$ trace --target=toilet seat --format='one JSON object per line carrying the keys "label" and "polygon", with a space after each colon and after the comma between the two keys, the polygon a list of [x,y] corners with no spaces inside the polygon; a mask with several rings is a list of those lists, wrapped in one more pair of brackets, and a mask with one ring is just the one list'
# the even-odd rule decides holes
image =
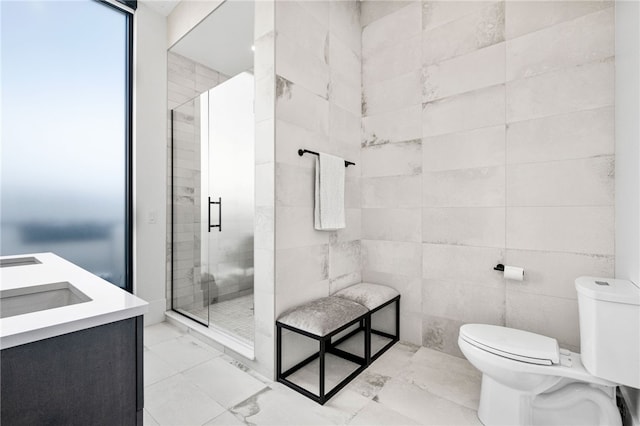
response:
{"label": "toilet seat", "polygon": [[499,326],[484,324],[465,324],[460,329],[460,338],[472,345],[490,353],[514,360],[531,364],[549,366],[560,363],[560,353],[558,344],[556,339],[520,330]]}
{"label": "toilet seat", "polygon": [[[550,365],[526,361],[527,358],[552,359],[548,357],[540,356],[540,352],[533,352],[510,349],[514,352],[520,352],[525,354],[525,361],[518,359],[514,353],[507,351],[506,347],[498,345],[498,339],[494,340],[489,338],[494,345],[489,345],[484,341],[479,343],[468,336],[482,339],[483,336],[474,332],[477,326],[495,327],[499,329],[506,329],[506,327],[492,326],[481,324],[465,324],[460,329],[458,343],[465,357],[471,360],[470,356],[492,366],[489,368],[518,373],[537,374],[541,375],[562,377],[570,379],[599,385],[616,387],[616,383],[592,375],[584,367],[579,353],[563,350],[559,354],[559,362]],[[499,336],[504,337],[512,334],[508,331],[504,333],[498,330],[492,330]],[[547,337],[519,330],[509,329],[513,331],[531,334],[540,337]],[[485,348],[480,345],[484,344]]]}

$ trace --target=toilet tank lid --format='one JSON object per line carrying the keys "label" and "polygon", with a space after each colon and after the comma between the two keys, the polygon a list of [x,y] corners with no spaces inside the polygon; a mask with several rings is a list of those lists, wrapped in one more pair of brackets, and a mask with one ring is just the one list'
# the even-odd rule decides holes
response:
{"label": "toilet tank lid", "polygon": [[472,344],[469,340],[476,342],[484,349],[502,356],[530,363],[551,365],[559,363],[559,347],[556,339],[549,337],[525,331],[501,326],[497,326],[485,324],[465,324],[460,329],[461,337]]}
{"label": "toilet tank lid", "polygon": [[589,277],[584,276],[576,279],[575,284],[577,292],[592,299],[619,303],[635,305],[640,305],[640,288],[636,286],[633,282],[626,280],[610,278]]}

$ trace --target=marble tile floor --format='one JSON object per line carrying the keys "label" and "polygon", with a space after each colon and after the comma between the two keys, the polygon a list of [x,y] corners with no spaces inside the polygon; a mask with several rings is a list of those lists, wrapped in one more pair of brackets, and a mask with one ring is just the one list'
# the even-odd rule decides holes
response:
{"label": "marble tile floor", "polygon": [[[316,403],[280,384],[264,377],[219,351],[166,323],[145,327],[144,345],[145,393],[144,425],[279,425],[395,425],[480,425],[476,412],[480,389],[481,374],[465,360],[422,347],[399,342],[376,361],[363,373],[322,407]],[[332,364],[334,376],[346,364],[339,361]],[[310,371],[298,375],[313,377]]]}

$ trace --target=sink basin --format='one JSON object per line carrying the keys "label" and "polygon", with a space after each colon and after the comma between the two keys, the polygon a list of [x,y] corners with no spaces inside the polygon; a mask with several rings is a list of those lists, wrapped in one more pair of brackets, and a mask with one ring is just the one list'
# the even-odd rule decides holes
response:
{"label": "sink basin", "polygon": [[0,318],[5,318],[40,311],[68,306],[91,301],[91,299],[68,282],[58,282],[14,289],[0,291]]}
{"label": "sink basin", "polygon": [[37,258],[29,256],[30,257],[25,257],[5,259],[0,259],[0,268],[10,267],[17,266],[23,266],[39,264],[41,263]]}

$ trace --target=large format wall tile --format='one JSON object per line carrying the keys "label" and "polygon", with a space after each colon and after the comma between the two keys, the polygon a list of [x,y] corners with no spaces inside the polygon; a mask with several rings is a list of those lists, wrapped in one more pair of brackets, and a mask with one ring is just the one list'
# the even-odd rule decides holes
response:
{"label": "large format wall tile", "polygon": [[407,142],[373,145],[361,150],[361,173],[362,177],[377,177],[388,176],[411,175],[419,174],[422,170],[422,163],[421,143],[420,139]]}
{"label": "large format wall tile", "polygon": [[420,139],[422,131],[420,123],[420,116],[422,112],[420,104],[386,113],[362,117],[362,145],[365,146],[387,143],[400,142]]}
{"label": "large format wall tile", "polygon": [[425,66],[424,71],[423,102],[427,102],[454,95],[504,83],[505,79],[505,43],[499,43],[473,52],[468,54],[434,64]]}
{"label": "large format wall tile", "polygon": [[368,116],[389,112],[421,104],[422,100],[421,92],[415,89],[421,86],[422,74],[420,70],[415,70],[399,76],[368,85],[363,87],[362,100],[362,111],[363,115]]}
{"label": "large format wall tile", "polygon": [[504,2],[497,2],[493,3],[487,3],[480,9],[474,13],[435,28],[425,30],[422,35],[423,39],[422,48],[422,60],[425,65],[436,63],[452,57],[459,56],[504,41]]}
{"label": "large format wall tile", "polygon": [[324,28],[328,28],[329,18],[329,5],[327,1],[321,0],[304,0],[297,3],[308,13],[315,18],[320,25]]}
{"label": "large format wall tile", "polygon": [[422,208],[422,241],[428,243],[465,245],[483,247],[504,247],[505,241],[505,207],[456,207],[454,208]]}
{"label": "large format wall tile", "polygon": [[275,124],[275,132],[278,138],[278,144],[277,148],[278,154],[278,163],[311,169],[315,166],[315,157],[307,155],[303,156],[298,155],[298,149],[308,149],[316,152],[320,151],[327,152],[331,150],[329,139],[329,135],[323,135],[288,122],[278,119]]}
{"label": "large format wall tile", "polygon": [[255,124],[255,138],[256,142],[255,147],[255,161],[256,165],[271,163],[274,161],[274,119],[267,119]]}
{"label": "large format wall tile", "polygon": [[254,112],[256,123],[266,120],[274,118],[275,100],[275,95],[276,91],[275,84],[275,76],[267,76],[260,79],[256,79],[255,92]]}
{"label": "large format wall tile", "polygon": [[614,160],[613,156],[539,163],[511,165],[507,167],[507,205],[514,206],[569,206],[592,205],[614,205]]}
{"label": "large format wall tile", "polygon": [[288,80],[280,76],[276,76],[276,100],[277,118],[323,135],[329,135],[329,103],[325,98],[316,95],[303,87]]}
{"label": "large format wall tile", "polygon": [[358,54],[362,51],[360,17],[359,8],[360,10],[359,2],[355,0],[346,0],[348,1],[329,2],[329,18],[330,32],[340,39],[354,52]]}
{"label": "large format wall tile", "polygon": [[591,254],[614,255],[614,221],[613,206],[606,207],[507,207],[506,234],[507,248],[558,251]]}
{"label": "large format wall tile", "polygon": [[398,10],[381,18],[362,29],[362,51],[363,55],[367,56],[371,53],[390,47],[401,41],[420,35],[421,31],[421,1],[415,1]]}
{"label": "large format wall tile", "polygon": [[313,208],[314,204],[314,196],[315,178],[314,171],[307,167],[299,167],[276,163],[275,169],[276,201],[276,206],[303,207]]}
{"label": "large format wall tile", "polygon": [[504,282],[502,274],[493,270],[494,266],[500,263],[504,263],[504,250],[500,248],[474,247],[457,245],[435,244],[423,244],[422,249],[423,255],[422,278],[463,283],[467,285],[477,285],[496,288],[504,288]]}
{"label": "large format wall tile", "polygon": [[329,29],[318,21],[302,4],[306,2],[292,0],[284,2],[275,2],[275,11],[276,33],[285,35],[291,40],[295,40],[297,44],[301,47],[300,50],[308,53],[325,62],[329,61],[326,56],[329,33]]}
{"label": "large format wall tile", "polygon": [[360,271],[361,259],[361,243],[358,239],[354,241],[342,242],[329,245],[329,278],[334,279],[348,275]]}
{"label": "large format wall tile", "polygon": [[511,265],[519,266],[526,265],[524,281],[520,283],[515,283],[511,285],[519,291],[551,296],[576,299],[575,279],[581,276],[610,277],[614,275],[614,257],[610,255],[602,255],[539,251],[519,250],[507,249],[505,263]]}
{"label": "large format wall tile", "polygon": [[363,268],[367,270],[397,274],[415,277],[421,276],[421,243],[416,243],[385,241],[362,240]]}
{"label": "large format wall tile", "polygon": [[343,108],[359,116],[361,111],[361,61],[360,56],[354,52],[336,36],[330,33],[329,46],[330,82],[329,93],[330,101]]}
{"label": "large format wall tile", "polygon": [[329,237],[331,243],[339,243],[360,240],[362,237],[362,225],[361,208],[351,208],[347,207],[345,213],[346,227],[342,229],[331,232]]}
{"label": "large format wall tile", "polygon": [[428,172],[423,173],[423,207],[460,207],[483,206],[503,206],[505,202],[505,166],[494,167]]}
{"label": "large format wall tile", "polygon": [[362,208],[417,208],[421,207],[421,176],[417,175],[415,176],[400,176],[369,178],[361,178]]}
{"label": "large format wall tile", "polygon": [[580,352],[578,307],[577,300],[533,294],[517,291],[517,282],[510,287],[507,287],[506,298],[506,326],[536,333],[555,338],[559,341],[560,347],[575,351]]}
{"label": "large format wall tile", "polygon": [[505,125],[499,125],[474,130],[423,138],[422,144],[423,164],[423,172],[499,166],[505,164]]}
{"label": "large format wall tile", "polygon": [[448,23],[469,15],[473,14],[486,7],[489,3],[485,1],[448,1],[434,0],[436,1],[423,0],[422,5],[422,27],[425,31]]}
{"label": "large format wall tile", "polygon": [[451,319],[467,323],[481,323],[499,325],[505,325],[505,293],[504,288],[497,288],[478,285],[469,286],[459,282],[424,279],[422,301],[423,311],[438,317]]}
{"label": "large format wall tile", "polygon": [[327,244],[329,243],[330,233],[326,232],[318,231],[314,229],[314,212],[312,207],[295,207],[279,206],[277,211],[276,222],[276,228],[278,231],[276,235],[276,243],[277,247],[282,249]]}
{"label": "large format wall tile", "polygon": [[546,72],[599,60],[614,56],[614,8],[610,7],[601,11],[507,41],[507,80],[528,77]]}
{"label": "large format wall tile", "polygon": [[400,0],[363,0],[361,3],[361,25],[364,27],[380,19],[381,19],[397,10],[402,8],[412,3],[413,0],[408,1]]}
{"label": "large format wall tile", "polygon": [[[290,295],[290,306],[328,295],[329,263],[329,244],[285,249],[276,249],[276,294],[278,298],[285,293]],[[278,309],[287,309],[282,305],[278,304]]]}
{"label": "large format wall tile", "polygon": [[422,112],[422,133],[424,137],[494,126],[503,124],[505,116],[505,85],[497,85],[458,95],[425,103]]}
{"label": "large format wall tile", "polygon": [[614,0],[573,1],[571,0],[562,1],[564,0],[557,1],[550,0],[546,1],[506,1],[506,26],[505,31],[507,39],[511,39],[521,35],[556,25],[557,24],[613,6]]}
{"label": "large format wall tile", "polygon": [[350,149],[348,157],[353,158],[359,154],[359,147],[358,142],[360,137],[361,117],[359,113],[354,113],[340,107],[332,103],[330,106],[329,123],[330,127],[329,132],[330,140],[333,145],[344,147],[345,150]]}
{"label": "large format wall tile", "polygon": [[422,345],[428,348],[435,349],[443,352],[461,357],[464,357],[458,346],[458,341],[459,329],[465,322],[439,317],[432,315],[424,311],[422,321]]}
{"label": "large format wall tile", "polygon": [[414,242],[420,242],[421,228],[421,211],[419,208],[397,209],[372,209],[366,208],[362,210],[362,239]]}
{"label": "large format wall tile", "polygon": [[547,73],[528,78],[507,83],[507,106],[506,110],[507,122],[511,122],[532,119],[613,105],[614,101],[614,64],[613,57],[609,59]]}
{"label": "large format wall tile", "polygon": [[507,127],[507,164],[573,159],[612,155],[614,154],[614,110],[613,106],[603,108],[553,116],[537,119],[510,123]]}
{"label": "large format wall tile", "polygon": [[276,38],[276,44],[275,48],[277,68],[278,75],[303,87],[315,94],[326,99],[329,97],[329,85],[330,77],[329,65],[322,59],[305,50],[300,48],[295,40],[291,40],[284,34],[278,34]]}
{"label": "large format wall tile", "polygon": [[363,84],[365,86],[417,70],[421,68],[421,58],[420,54],[422,37],[418,36],[407,40],[402,41],[391,47],[374,52],[372,52],[368,55],[363,55],[363,65],[362,72]]}

